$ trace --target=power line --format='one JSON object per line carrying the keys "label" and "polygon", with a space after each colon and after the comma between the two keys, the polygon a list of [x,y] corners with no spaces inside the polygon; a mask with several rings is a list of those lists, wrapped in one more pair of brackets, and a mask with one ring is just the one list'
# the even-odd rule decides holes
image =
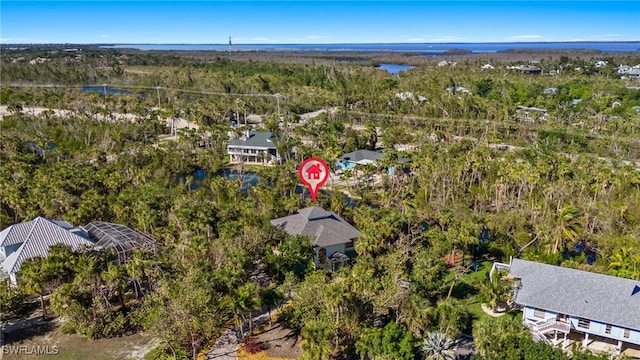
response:
{"label": "power line", "polygon": [[168,87],[152,86],[154,87],[133,85],[117,84],[86,85],[74,85],[52,84],[26,84],[10,83],[8,84],[0,84],[3,86],[22,87],[45,88],[63,88],[74,89],[95,86],[99,86],[113,88],[128,88],[135,89],[154,90],[158,91],[163,90],[175,91],[208,95],[224,96],[247,97],[261,97],[285,98],[289,97],[278,93],[274,94],[258,94],[236,93],[228,93],[214,92],[199,90],[181,89]]}

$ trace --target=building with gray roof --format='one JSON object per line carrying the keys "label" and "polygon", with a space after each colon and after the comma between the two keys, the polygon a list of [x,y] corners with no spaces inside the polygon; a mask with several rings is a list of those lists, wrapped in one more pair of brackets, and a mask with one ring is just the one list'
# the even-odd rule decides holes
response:
{"label": "building with gray roof", "polygon": [[[610,343],[620,354],[626,346],[636,348],[640,343],[640,281],[517,259],[512,259],[511,263],[507,265],[509,276],[518,280],[520,284],[517,288],[514,301],[523,308],[523,321],[532,331],[534,339],[557,343],[559,333],[566,342],[567,335],[575,333],[582,335],[584,347],[589,345],[591,339]],[[553,342],[548,338],[553,335]]]}
{"label": "building with gray roof", "polygon": [[38,217],[33,220],[8,226],[0,232],[0,279],[9,278],[12,283],[16,284],[19,271],[23,262],[28,259],[36,257],[47,257],[51,245],[62,244],[69,246],[75,251],[84,247],[98,249],[114,249],[120,263],[126,262],[134,250],[148,250],[155,251],[156,241],[147,235],[137,230],[122,225],[103,222],[92,222],[84,226],[74,227],[66,221],[58,220],[50,220],[42,217]]}
{"label": "building with gray roof", "polygon": [[[366,149],[362,149],[353,152],[347,153],[341,156],[341,160],[336,162],[336,168],[343,170],[350,170],[355,169],[357,165],[364,166],[371,164],[375,165],[386,156],[383,152],[374,151]],[[410,159],[400,157],[396,159],[398,163],[404,164],[410,162]],[[395,171],[395,166],[391,166],[387,169],[388,175],[393,175]]]}
{"label": "building with gray roof", "polygon": [[95,244],[71,229],[68,223],[61,221],[56,222],[40,217],[38,217],[30,221],[9,226],[0,233],[0,270],[2,273],[0,277],[9,277],[11,281],[15,284],[17,280],[16,275],[20,269],[23,262],[28,259],[36,257],[46,257],[50,247],[56,244],[61,244],[68,245],[74,250],[84,246],[90,247]]}
{"label": "building with gray roof", "polygon": [[329,270],[334,270],[341,265],[346,263],[355,257],[354,242],[360,235],[359,231],[346,221],[335,213],[330,211],[327,211],[320,207],[313,206],[298,210],[296,214],[276,219],[270,221],[275,226],[282,229],[290,235],[297,235],[308,236],[313,241],[312,246],[315,253],[315,261],[316,267],[325,268]]}
{"label": "building with gray roof", "polygon": [[238,139],[230,139],[227,149],[230,161],[234,163],[241,162],[260,163],[264,164],[271,163],[275,161],[279,161],[279,156],[274,142],[275,136],[270,132],[255,132],[248,130]]}

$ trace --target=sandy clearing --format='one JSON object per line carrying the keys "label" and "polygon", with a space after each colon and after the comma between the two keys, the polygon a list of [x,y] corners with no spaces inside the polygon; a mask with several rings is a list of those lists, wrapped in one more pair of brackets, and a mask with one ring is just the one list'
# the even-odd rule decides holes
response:
{"label": "sandy clearing", "polygon": [[[69,110],[56,109],[52,109],[41,107],[24,107],[22,112],[31,116],[37,116],[46,111],[52,111],[55,116],[61,117],[73,115],[73,112]],[[122,121],[120,120],[134,121],[138,118],[136,115],[132,114],[112,113],[109,117],[101,114],[96,114],[95,116],[97,121]],[[182,118],[165,118],[164,120],[169,128],[173,123],[176,129],[198,129],[199,127],[196,123],[190,122]],[[0,122],[5,117],[3,116],[11,114],[6,105],[0,105]]]}

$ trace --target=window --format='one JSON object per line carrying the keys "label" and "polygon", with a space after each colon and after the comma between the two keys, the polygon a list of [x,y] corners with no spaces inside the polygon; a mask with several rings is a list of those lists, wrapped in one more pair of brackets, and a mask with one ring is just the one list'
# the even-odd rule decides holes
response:
{"label": "window", "polygon": [[630,336],[630,330],[628,329],[624,329],[623,336],[625,338],[629,338]]}
{"label": "window", "polygon": [[578,321],[578,327],[588,329],[590,326],[590,320],[582,318],[579,318]]}
{"label": "window", "polygon": [[609,324],[607,324],[605,328],[605,334],[611,334],[612,330],[612,326]]}
{"label": "window", "polygon": [[354,248],[354,240],[352,240],[348,243],[347,243],[345,247],[348,249]]}
{"label": "window", "polygon": [[540,309],[534,309],[534,317],[539,318],[545,318],[545,311]]}
{"label": "window", "polygon": [[326,264],[327,262],[327,250],[324,248],[320,248],[318,255],[318,260],[319,264]]}

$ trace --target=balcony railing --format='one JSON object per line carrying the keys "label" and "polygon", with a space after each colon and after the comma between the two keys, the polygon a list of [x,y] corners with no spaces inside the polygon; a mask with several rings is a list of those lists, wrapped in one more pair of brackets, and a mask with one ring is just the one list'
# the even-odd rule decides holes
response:
{"label": "balcony railing", "polygon": [[543,320],[533,323],[529,323],[529,327],[536,332],[538,332],[541,334],[545,334],[551,331],[558,331],[564,333],[569,333],[571,328],[569,323],[562,321],[558,321],[554,318],[550,318],[552,319]]}

